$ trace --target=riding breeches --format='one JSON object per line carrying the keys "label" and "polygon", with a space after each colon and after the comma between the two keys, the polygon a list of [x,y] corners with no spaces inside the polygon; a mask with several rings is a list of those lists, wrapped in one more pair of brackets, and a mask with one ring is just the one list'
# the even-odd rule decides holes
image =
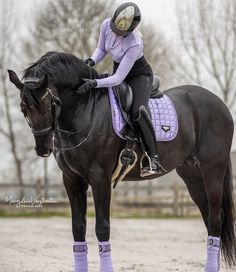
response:
{"label": "riding breeches", "polygon": [[[151,67],[146,60],[143,55],[143,57],[142,57],[136,61],[131,70],[127,76],[124,81],[128,84],[129,84],[132,89],[133,93],[133,102],[131,112],[131,116],[132,120],[136,120],[138,116],[139,112],[139,108],[143,105],[147,110],[148,106],[148,101],[152,92],[153,74]],[[118,63],[114,63],[114,69],[113,69],[115,72],[119,64]]]}
{"label": "riding breeches", "polygon": [[139,109],[142,105],[145,106],[146,110],[148,107],[148,101],[150,97],[152,89],[152,81],[153,81],[152,77],[140,75],[139,76],[133,77],[126,80],[126,83],[128,83],[132,89],[133,93],[133,102],[131,110],[131,116],[132,120],[136,120],[138,117],[139,113]]}

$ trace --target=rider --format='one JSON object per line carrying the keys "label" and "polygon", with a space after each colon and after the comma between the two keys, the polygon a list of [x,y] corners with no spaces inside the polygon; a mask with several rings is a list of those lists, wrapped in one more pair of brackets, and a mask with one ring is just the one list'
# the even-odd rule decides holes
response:
{"label": "rider", "polygon": [[152,89],[153,77],[152,69],[146,60],[143,54],[143,41],[141,35],[136,29],[141,20],[141,13],[139,7],[134,3],[129,2],[122,4],[116,9],[112,18],[105,19],[101,25],[99,40],[97,47],[91,57],[91,58],[85,60],[86,64],[93,66],[99,62],[105,57],[107,53],[111,54],[114,62],[114,74],[102,79],[88,80],[78,89],[82,91],[87,91],[93,88],[99,88],[116,86],[120,84],[124,81],[131,86],[133,93],[133,101],[131,113],[131,118],[138,126],[149,156],[151,160],[152,171],[150,171],[150,167],[145,167],[146,176],[161,173],[161,168],[157,154],[155,133],[147,110],[148,104]]}

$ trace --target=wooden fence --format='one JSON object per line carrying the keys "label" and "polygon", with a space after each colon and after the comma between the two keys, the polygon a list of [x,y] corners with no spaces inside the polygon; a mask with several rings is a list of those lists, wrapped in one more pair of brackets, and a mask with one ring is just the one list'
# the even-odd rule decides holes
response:
{"label": "wooden fence", "polygon": [[[153,216],[153,217],[165,215],[176,216],[188,216],[199,215],[198,209],[191,199],[185,185],[177,182],[169,183],[158,182],[156,179],[151,181],[133,182],[121,182],[116,189],[112,191],[112,195],[111,214],[114,216],[131,216],[138,217]],[[37,212],[50,211],[64,211],[69,212],[70,208],[63,184],[49,184],[46,189],[39,179],[35,184],[25,184],[22,188],[17,184],[0,184],[0,208],[4,210],[13,211],[20,210],[13,205],[9,205],[6,199],[10,195],[14,195],[14,198],[21,199],[17,193],[22,190],[24,193],[26,199],[30,197],[36,198],[38,196],[46,198],[52,197],[55,201],[54,203],[45,203],[42,209],[37,209]],[[93,201],[91,191],[88,192],[88,210],[90,213],[94,213]]]}

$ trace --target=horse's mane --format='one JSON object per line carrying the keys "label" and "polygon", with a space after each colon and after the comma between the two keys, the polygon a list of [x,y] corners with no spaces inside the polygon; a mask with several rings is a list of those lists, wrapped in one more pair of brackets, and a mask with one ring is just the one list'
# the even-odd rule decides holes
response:
{"label": "horse's mane", "polygon": [[[82,60],[71,54],[52,51],[42,56],[40,59],[33,63],[27,68],[23,72],[23,80],[29,77],[33,77],[42,78],[46,73],[49,79],[49,83],[57,87],[58,91],[61,89],[67,89],[76,90],[81,83],[82,83],[81,78],[90,78],[91,76],[94,78],[98,77],[97,72],[93,69],[84,64]],[[38,86],[33,83],[26,83],[24,90],[24,95],[27,97],[30,104],[34,104],[37,108],[41,103],[36,92],[32,91]]]}
{"label": "horse's mane", "polygon": [[[84,64],[82,60],[71,54],[53,51],[50,52],[48,52],[44,55],[38,60],[30,65],[29,67],[24,70],[23,75],[23,79],[34,76],[39,78],[46,74],[48,75],[50,82],[59,85],[63,85],[63,86],[67,85],[68,87],[75,88],[80,82],[82,78],[90,78],[90,68]],[[93,69],[93,73],[97,73]]]}

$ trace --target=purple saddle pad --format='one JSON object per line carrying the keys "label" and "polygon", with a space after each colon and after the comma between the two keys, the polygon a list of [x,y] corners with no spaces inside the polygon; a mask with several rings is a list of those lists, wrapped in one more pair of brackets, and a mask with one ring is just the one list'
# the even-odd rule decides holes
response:
{"label": "purple saddle pad", "polygon": [[[174,106],[170,98],[166,94],[162,98],[154,99],[149,99],[149,106],[151,113],[151,117],[153,125],[155,131],[156,141],[169,141],[173,140],[176,136],[178,132],[178,120],[176,111]],[[123,135],[121,134],[121,130],[125,127],[126,123],[121,114],[121,112],[113,91],[112,88],[109,88],[109,96],[111,112],[113,127],[116,133],[120,138],[125,139]]]}

